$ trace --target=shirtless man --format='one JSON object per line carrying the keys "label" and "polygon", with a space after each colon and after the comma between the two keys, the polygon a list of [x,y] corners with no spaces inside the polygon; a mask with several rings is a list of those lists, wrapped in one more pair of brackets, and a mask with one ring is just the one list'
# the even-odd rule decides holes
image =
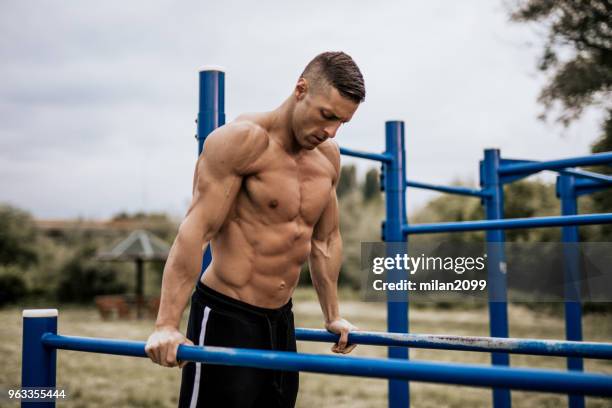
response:
{"label": "shirtless man", "polygon": [[[298,373],[176,361],[178,344],[191,344],[290,351],[296,351],[291,296],[298,283],[301,266],[308,260],[312,281],[320,302],[326,329],[341,336],[331,350],[337,353],[348,353],[356,346],[347,344],[348,332],[358,329],[339,315],[337,283],[342,257],[342,247],[336,191],[340,167],[339,148],[333,139],[341,125],[349,121],[366,95],[360,70],[349,55],[341,52],[325,52],[314,58],[301,75],[291,95],[276,109],[270,112],[244,115],[212,132],[206,139],[204,150],[196,165],[192,202],[172,247],[164,270],[159,311],[154,331],[147,340],[146,353],[156,364],[183,368],[179,407],[294,407],[298,388]],[[213,260],[192,292],[200,270],[203,250],[210,241],[213,251]],[[180,320],[191,293],[191,307],[186,337],[179,332]]]}

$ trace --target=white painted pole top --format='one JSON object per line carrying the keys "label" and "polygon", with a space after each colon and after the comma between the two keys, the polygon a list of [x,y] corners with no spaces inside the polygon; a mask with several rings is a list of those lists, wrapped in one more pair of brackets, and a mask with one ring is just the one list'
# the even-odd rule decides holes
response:
{"label": "white painted pole top", "polygon": [[217,65],[206,65],[202,67],[201,67],[199,71],[201,72],[208,71],[218,71],[223,72],[225,73],[226,71],[224,67]]}
{"label": "white painted pole top", "polygon": [[58,309],[25,309],[22,313],[22,317],[34,318],[49,317],[57,317],[58,315]]}

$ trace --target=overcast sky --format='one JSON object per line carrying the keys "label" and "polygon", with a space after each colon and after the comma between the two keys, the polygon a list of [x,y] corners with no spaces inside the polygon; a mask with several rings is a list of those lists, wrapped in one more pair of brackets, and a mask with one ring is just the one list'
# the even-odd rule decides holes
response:
{"label": "overcast sky", "polygon": [[[181,1],[1,1],[0,8],[0,200],[24,208],[40,218],[107,218],[120,211],[166,211],[181,218],[189,202],[197,146],[194,138],[199,66],[214,64],[226,67],[226,114],[229,121],[242,112],[274,109],[287,97],[304,65],[320,51],[342,50],[350,54],[360,66],[366,82],[367,98],[350,123],[341,129],[336,139],[341,146],[377,152],[384,150],[384,122],[393,118],[406,121],[407,177],[414,180],[445,184],[457,179],[478,181],[477,164],[486,147],[497,147],[508,158],[551,159],[586,154],[599,133],[599,116],[592,112],[566,131],[558,126],[536,119],[542,109],[535,99],[546,79],[535,68],[542,38],[535,28],[511,23],[503,1],[319,1],[299,2],[277,1]],[[408,212],[412,212],[435,194],[411,189],[408,193]],[[356,162],[362,174],[370,163],[344,157],[343,163]]]}

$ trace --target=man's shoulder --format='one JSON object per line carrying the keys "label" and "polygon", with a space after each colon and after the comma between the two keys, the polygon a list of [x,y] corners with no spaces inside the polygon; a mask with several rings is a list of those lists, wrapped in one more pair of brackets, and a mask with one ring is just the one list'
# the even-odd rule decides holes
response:
{"label": "man's shoulder", "polygon": [[340,150],[338,145],[335,141],[331,139],[327,139],[326,141],[317,146],[317,150],[320,152],[329,160],[336,170],[339,170],[340,166]]}
{"label": "man's shoulder", "polygon": [[212,160],[221,161],[230,165],[240,173],[243,173],[265,152],[269,145],[269,139],[268,132],[257,122],[241,117],[224,125],[218,128],[207,137],[204,148],[204,155],[209,152],[208,156],[217,156]]}
{"label": "man's shoulder", "polygon": [[212,139],[212,143],[227,145],[236,151],[255,152],[263,152],[267,147],[269,143],[269,138],[267,130],[258,122],[243,116],[240,116],[234,120],[218,128],[209,135],[206,140]]}
{"label": "man's shoulder", "polygon": [[224,142],[238,143],[233,147],[246,150],[257,149],[257,150],[265,148],[269,142],[269,138],[267,130],[259,123],[246,117],[240,116],[233,121],[228,123],[214,131],[209,137],[214,135],[216,139],[221,139],[223,137],[228,137]]}

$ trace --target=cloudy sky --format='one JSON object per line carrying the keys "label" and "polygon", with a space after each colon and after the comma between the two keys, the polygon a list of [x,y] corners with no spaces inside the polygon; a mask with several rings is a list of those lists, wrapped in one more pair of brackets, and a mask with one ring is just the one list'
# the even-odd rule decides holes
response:
{"label": "cloudy sky", "polygon": [[[477,164],[486,147],[499,147],[508,158],[549,159],[588,154],[590,144],[598,136],[598,114],[592,111],[568,130],[538,120],[537,94],[545,80],[535,69],[542,37],[536,28],[510,23],[503,0],[384,2],[314,0],[307,2],[249,1],[107,1],[103,2],[4,0],[0,3],[0,200],[24,208],[40,218],[107,218],[120,211],[166,211],[180,218],[188,206],[197,147],[194,140],[198,68],[212,63],[227,68],[226,114],[229,121],[242,112],[274,109],[287,97],[304,65],[317,53],[327,50],[343,50],[354,57],[366,78],[367,98],[350,123],[340,131],[336,140],[344,147],[380,152],[384,149],[384,122],[393,118],[406,121],[407,174],[409,179],[444,184],[457,179],[477,182]],[[411,213],[435,194],[409,189],[408,209]],[[342,163],[356,162],[362,174],[371,163],[345,158]]]}

